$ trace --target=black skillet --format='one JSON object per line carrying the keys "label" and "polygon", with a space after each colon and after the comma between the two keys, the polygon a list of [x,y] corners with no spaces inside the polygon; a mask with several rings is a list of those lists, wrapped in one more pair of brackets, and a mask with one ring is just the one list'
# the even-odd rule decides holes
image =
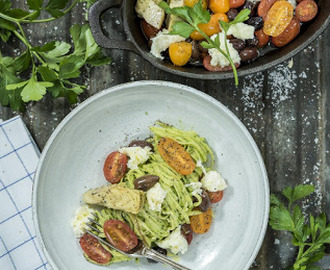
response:
{"label": "black skillet", "polygon": [[[89,17],[92,33],[98,45],[104,48],[114,49],[129,50],[136,53],[156,67],[160,69],[178,75],[198,79],[221,79],[232,78],[234,74],[230,71],[226,72],[210,72],[201,67],[188,66],[184,67],[178,67],[154,57],[150,52],[145,38],[140,27],[140,20],[137,16],[134,9],[136,0],[99,0],[90,8]],[[286,46],[282,48],[270,51],[249,64],[243,64],[238,70],[239,76],[248,75],[257,72],[263,71],[280,63],[290,58],[303,49],[319,36],[328,26],[330,19],[330,0],[318,0],[319,11],[316,17],[313,21],[304,24],[298,37]],[[102,13],[111,8],[120,8],[125,32],[128,40],[124,41],[116,40],[106,37],[102,30],[101,21],[101,17]]]}

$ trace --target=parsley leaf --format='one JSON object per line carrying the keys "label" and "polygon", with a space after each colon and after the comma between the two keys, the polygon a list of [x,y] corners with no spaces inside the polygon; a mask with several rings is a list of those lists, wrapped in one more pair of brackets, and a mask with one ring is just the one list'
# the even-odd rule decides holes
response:
{"label": "parsley leaf", "polygon": [[295,202],[308,196],[314,191],[314,187],[310,185],[298,185],[293,188],[289,187],[285,188],[282,193],[288,202],[287,206],[276,196],[272,193],[270,200],[271,206],[270,210],[269,225],[275,230],[285,230],[291,232],[292,236],[292,244],[298,247],[298,253],[295,261],[293,265],[290,269],[300,270],[321,269],[313,264],[323,258],[325,254],[325,244],[330,244],[330,224],[326,224],[326,217],[324,212],[315,218],[314,216],[310,214],[308,222],[305,218],[300,208],[297,204],[293,205]]}
{"label": "parsley leaf", "polygon": [[[39,23],[51,21],[67,13],[80,2],[90,4],[95,0],[73,0],[69,7],[69,0],[27,0],[30,11],[18,9],[12,9],[11,1],[7,0],[0,0],[0,37],[2,41],[7,42],[11,36],[16,36],[26,47],[26,51],[21,51],[19,56],[15,57],[3,57],[0,51],[0,103],[4,106],[9,106],[14,110],[18,110],[23,111],[27,102],[41,100],[48,91],[54,98],[61,97],[66,97],[70,103],[75,103],[78,99],[78,95],[82,93],[86,87],[75,82],[78,77],[80,77],[82,68],[86,65],[90,65],[95,66],[109,64],[111,59],[103,55],[101,48],[97,45],[92,35],[91,30],[88,24],[76,25],[72,26],[70,30],[74,46],[66,42],[61,41],[51,41],[41,46],[34,46],[30,43],[25,34],[22,25],[24,23]],[[50,13],[53,17],[45,19],[37,19],[43,11]]]}

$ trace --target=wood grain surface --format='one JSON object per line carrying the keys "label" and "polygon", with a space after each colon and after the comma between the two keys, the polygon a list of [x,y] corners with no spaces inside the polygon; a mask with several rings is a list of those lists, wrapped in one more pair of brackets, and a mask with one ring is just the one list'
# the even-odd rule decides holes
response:
{"label": "wood grain surface", "polygon": [[[85,69],[81,81],[89,85],[88,89],[80,96],[80,102],[106,88],[125,82],[141,80],[160,80],[173,81],[191,86],[212,96],[229,108],[246,126],[255,140],[261,152],[268,171],[271,193],[277,193],[286,186],[302,183],[314,184],[317,190],[309,199],[302,202],[305,213],[311,212],[317,214],[323,209],[330,218],[330,94],[330,56],[330,27],[322,35],[307,48],[291,59],[267,71],[240,78],[240,85],[237,89],[231,80],[215,81],[204,81],[175,76],[156,69],[140,57],[130,52],[114,50],[104,52],[112,58],[112,63],[107,66]],[[23,119],[39,147],[43,149],[49,137],[60,122],[74,107],[61,98],[55,100],[46,95],[42,101],[29,104],[25,113],[21,114]],[[289,234],[273,231],[269,227],[262,247],[251,269],[283,269],[293,261],[297,251],[291,247]],[[77,7],[69,14],[55,22],[25,26],[32,44],[38,45],[51,40],[69,40],[69,29],[72,24],[81,22],[83,18],[83,11],[81,7]],[[119,39],[124,39],[119,12],[111,9],[105,16],[105,24],[110,34]],[[11,56],[24,46],[16,40],[8,45],[1,44],[1,50]],[[18,114],[10,109],[0,105],[0,119],[6,120]],[[328,255],[321,263],[322,269],[330,269],[330,259]],[[24,8],[24,1],[14,0],[16,7]]]}

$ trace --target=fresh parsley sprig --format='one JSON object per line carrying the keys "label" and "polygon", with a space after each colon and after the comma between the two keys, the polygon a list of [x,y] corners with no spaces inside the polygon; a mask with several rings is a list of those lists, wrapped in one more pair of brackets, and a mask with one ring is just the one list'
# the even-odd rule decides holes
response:
{"label": "fresh parsley sprig", "polygon": [[208,10],[203,9],[202,4],[202,0],[200,0],[192,7],[187,6],[170,8],[168,4],[163,1],[159,3],[159,6],[164,9],[167,14],[179,16],[184,21],[177,22],[173,24],[171,32],[168,34],[175,35],[179,35],[187,39],[196,29],[206,40],[201,43],[204,48],[209,49],[215,48],[228,60],[233,70],[235,81],[235,85],[238,86],[238,79],[237,70],[230,55],[227,43],[227,33],[231,25],[243,22],[247,20],[251,11],[249,9],[245,9],[241,10],[234,20],[228,23],[220,20],[219,21],[221,27],[224,32],[224,41],[226,52],[221,47],[221,42],[218,34],[214,40],[213,40],[208,36],[200,29],[199,24],[203,23],[204,24],[210,21],[211,16]]}
{"label": "fresh parsley sprig", "polygon": [[330,224],[327,224],[326,215],[323,213],[316,217],[310,214],[307,223],[299,206],[295,203],[299,200],[304,198],[314,192],[314,187],[310,185],[299,185],[294,188],[288,187],[283,190],[282,193],[289,202],[285,205],[278,197],[272,194],[270,200],[271,204],[270,213],[269,225],[275,230],[289,231],[292,235],[292,244],[298,247],[298,253],[294,265],[289,268],[291,270],[306,270],[311,269],[315,270],[322,269],[312,264],[323,258],[324,255],[325,245],[330,243]]}
{"label": "fresh parsley sprig", "polygon": [[[24,111],[27,102],[41,100],[47,92],[51,93],[54,98],[61,97],[66,97],[70,103],[76,103],[78,95],[82,93],[86,87],[75,82],[81,73],[81,68],[87,64],[94,66],[106,64],[110,63],[110,59],[104,56],[92,36],[90,28],[87,24],[71,26],[70,30],[73,46],[69,43],[57,41],[52,41],[41,46],[33,46],[29,41],[22,27],[23,23],[35,23],[48,22],[56,19],[66,14],[79,2],[87,2],[88,6],[96,0],[75,0],[69,5],[70,0],[50,0],[44,3],[44,0],[27,0],[30,11],[26,11],[19,9],[13,9],[10,0],[0,0],[0,39],[5,43],[13,36],[17,37],[27,48],[16,57],[3,56],[0,51],[0,103],[4,106],[9,106],[14,110]],[[52,16],[47,19],[37,19],[43,10]]]}

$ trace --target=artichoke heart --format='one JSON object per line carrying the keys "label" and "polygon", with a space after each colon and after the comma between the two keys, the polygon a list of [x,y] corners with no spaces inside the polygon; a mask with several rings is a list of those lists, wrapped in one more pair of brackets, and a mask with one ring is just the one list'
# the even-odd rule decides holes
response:
{"label": "artichoke heart", "polygon": [[145,196],[144,192],[140,190],[131,189],[120,186],[116,184],[114,185],[107,185],[97,188],[88,191],[84,193],[83,198],[84,202],[88,204],[94,204],[117,210],[122,210],[133,214],[137,214],[144,206]]}

